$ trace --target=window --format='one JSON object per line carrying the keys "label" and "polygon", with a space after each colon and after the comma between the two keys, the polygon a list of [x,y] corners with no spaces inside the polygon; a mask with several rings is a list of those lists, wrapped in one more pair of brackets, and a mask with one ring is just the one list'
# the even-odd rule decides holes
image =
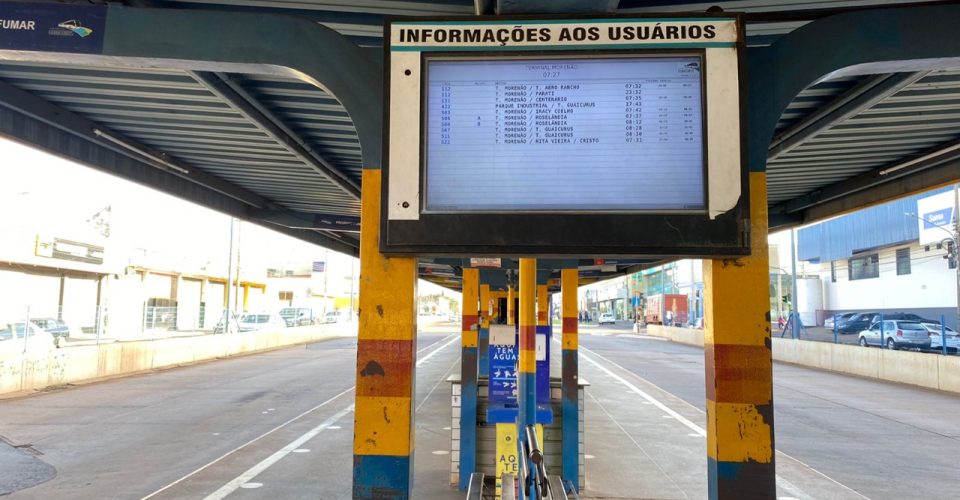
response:
{"label": "window", "polygon": [[875,278],[879,277],[879,261],[878,254],[872,254],[848,259],[848,276],[850,281],[857,280]]}
{"label": "window", "polygon": [[279,294],[279,300],[282,301],[289,301],[293,299],[293,292],[291,291],[280,291]]}
{"label": "window", "polygon": [[911,268],[910,249],[908,248],[896,249],[896,265],[897,275],[906,275],[911,274]]}
{"label": "window", "polygon": [[836,274],[836,263],[835,261],[831,261],[830,266],[830,270],[831,282],[835,282],[837,281]]}

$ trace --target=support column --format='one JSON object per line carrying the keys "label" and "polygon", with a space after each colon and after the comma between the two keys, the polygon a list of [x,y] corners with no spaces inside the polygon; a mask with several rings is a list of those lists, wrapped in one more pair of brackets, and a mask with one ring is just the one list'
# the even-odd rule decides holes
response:
{"label": "support column", "polygon": [[479,377],[488,377],[489,363],[489,337],[491,316],[493,310],[491,301],[490,284],[480,284],[480,323],[478,332],[479,366]]}
{"label": "support column", "polygon": [[545,327],[549,325],[548,319],[549,305],[549,299],[548,288],[546,284],[538,284],[536,291],[536,323],[538,327]]}
{"label": "support column", "polygon": [[707,409],[708,493],[710,499],[775,499],[776,491],[774,450],[774,410],[772,392],[772,362],[769,305],[768,244],[766,179],[764,173],[752,172],[750,178],[751,234],[752,254],[747,257],[725,260],[704,260],[705,315],[705,370]]}
{"label": "support column", "polygon": [[513,286],[508,285],[507,298],[507,325],[513,326],[515,324],[514,317],[514,302],[515,298]]}
{"label": "support column", "polygon": [[562,426],[562,479],[571,481],[576,490],[580,491],[579,476],[579,455],[580,423],[578,381],[578,304],[577,300],[578,288],[578,268],[561,270],[562,316],[562,368],[561,391]]}
{"label": "support column", "polygon": [[249,296],[249,291],[250,287],[249,284],[243,284],[242,286],[243,292],[242,312],[248,312]]}
{"label": "support column", "polygon": [[417,271],[416,258],[386,258],[378,249],[381,182],[380,169],[363,169],[362,184],[360,307],[357,353],[353,472],[353,499],[410,499],[413,482],[414,422],[414,394],[416,343],[416,315],[415,306]]}
{"label": "support column", "polygon": [[477,438],[477,413],[478,343],[479,269],[465,268],[463,272],[462,281],[461,392],[460,421],[459,482],[460,491],[466,491],[469,485],[471,473],[476,472]]}
{"label": "support column", "polygon": [[[521,258],[519,266],[519,321],[518,390],[520,421],[521,426],[535,424],[537,403],[536,382],[536,356],[535,352],[536,340],[535,302],[536,280],[536,259],[530,258]],[[520,436],[524,435],[521,431]]]}

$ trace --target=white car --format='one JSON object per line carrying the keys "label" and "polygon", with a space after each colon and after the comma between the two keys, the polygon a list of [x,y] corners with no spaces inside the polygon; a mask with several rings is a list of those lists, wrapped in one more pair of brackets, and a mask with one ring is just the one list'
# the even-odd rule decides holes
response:
{"label": "white car", "polygon": [[615,324],[616,320],[613,314],[609,313],[604,313],[599,316],[598,323],[599,325],[603,325],[608,323],[611,324]]}
{"label": "white car", "polygon": [[44,350],[48,350],[57,347],[56,340],[53,335],[37,326],[31,322],[25,327],[25,322],[18,322],[14,323],[0,323],[0,348],[5,350],[22,351],[25,345],[27,351]]}
{"label": "white car", "polygon": [[[923,322],[921,324],[928,332],[931,343],[930,349],[934,351],[942,351],[943,343],[941,333],[941,325],[936,323],[931,323]],[[944,332],[946,336],[947,353],[957,353],[960,348],[960,336],[958,332],[949,327],[944,326]]]}
{"label": "white car", "polygon": [[285,329],[287,325],[286,321],[277,313],[262,312],[258,313],[246,313],[241,316],[239,322],[239,327],[241,332],[259,331],[273,331]]}

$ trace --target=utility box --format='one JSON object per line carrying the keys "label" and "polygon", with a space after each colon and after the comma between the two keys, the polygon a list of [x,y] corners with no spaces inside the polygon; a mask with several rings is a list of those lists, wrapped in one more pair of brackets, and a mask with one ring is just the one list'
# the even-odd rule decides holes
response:
{"label": "utility box", "polygon": [[[661,315],[672,317],[672,325],[685,325],[688,321],[688,296],[681,294],[658,294],[646,297],[646,303],[645,322],[648,324],[664,324],[664,319]],[[666,315],[667,311],[671,312],[671,315]]]}

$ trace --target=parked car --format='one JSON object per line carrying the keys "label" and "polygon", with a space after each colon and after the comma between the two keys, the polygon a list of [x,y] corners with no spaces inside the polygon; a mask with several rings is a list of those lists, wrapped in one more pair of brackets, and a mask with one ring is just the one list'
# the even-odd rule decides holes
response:
{"label": "parked car", "polygon": [[13,323],[0,323],[0,347],[6,348],[21,349],[25,340],[27,350],[44,349],[49,349],[57,346],[57,342],[53,335],[37,326],[31,323],[19,322]]}
{"label": "parked car", "polygon": [[[941,323],[938,320],[928,319],[912,313],[901,313],[887,313],[883,314],[883,319],[886,320],[888,319],[893,320],[903,320],[914,321],[924,323],[930,323],[937,324]],[[880,321],[879,314],[875,318],[876,321]]]}
{"label": "parked car", "polygon": [[314,317],[313,310],[309,308],[299,307],[288,307],[280,310],[279,315],[285,320],[287,327],[312,325],[316,322]]}
{"label": "parked car", "polygon": [[611,324],[615,324],[616,320],[613,314],[609,313],[604,313],[599,316],[598,323],[599,325],[603,325],[608,323]]}
{"label": "parked car", "polygon": [[858,314],[849,312],[847,313],[843,313],[826,317],[824,321],[824,328],[829,329],[833,329],[835,325],[833,324],[836,320],[836,327],[839,328],[848,320]]}
{"label": "parked car", "polygon": [[838,332],[841,334],[858,334],[862,331],[869,329],[873,324],[877,322],[873,317],[879,314],[875,312],[865,312],[863,313],[858,313],[848,319],[843,324],[838,326]]}
{"label": "parked car", "polygon": [[869,329],[859,332],[859,345],[866,347],[870,345],[886,346],[891,349],[909,348],[918,349],[929,349],[931,345],[931,340],[927,329],[920,322],[903,320],[886,320],[875,323]]}
{"label": "parked car", "polygon": [[73,329],[73,334],[77,333],[75,329],[70,328],[68,324],[62,320],[51,318],[31,318],[30,321],[35,325],[46,331],[55,337],[64,338],[69,338]]}
{"label": "parked car", "polygon": [[324,316],[323,323],[327,324],[336,323],[344,319],[344,315],[339,311],[329,311]]}
{"label": "parked car", "polygon": [[[941,326],[939,323],[923,322],[920,324],[927,330],[931,343],[930,348],[935,351],[942,351],[943,343],[941,333]],[[947,352],[957,353],[960,348],[960,336],[958,332],[949,327],[943,326],[946,337]]]}
{"label": "parked car", "polygon": [[287,325],[286,321],[277,313],[262,312],[258,313],[246,313],[241,316],[239,322],[239,327],[241,332],[259,331],[270,331],[284,329]]}
{"label": "parked car", "polygon": [[[226,326],[226,312],[222,315],[220,320],[215,327],[213,333],[216,334],[224,333],[228,333]],[[230,321],[232,328],[232,332],[240,332],[239,318],[238,314],[230,313]]]}

